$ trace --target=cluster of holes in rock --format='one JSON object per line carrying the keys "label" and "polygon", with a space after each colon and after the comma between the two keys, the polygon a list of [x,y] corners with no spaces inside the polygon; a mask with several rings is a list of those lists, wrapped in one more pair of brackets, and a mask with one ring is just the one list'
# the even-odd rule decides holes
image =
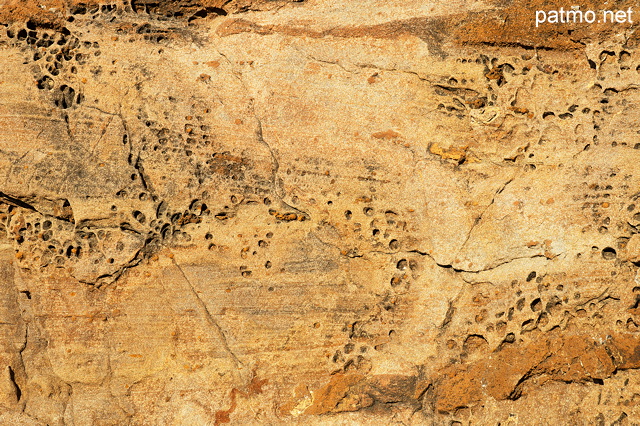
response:
{"label": "cluster of holes in rock", "polygon": [[165,161],[175,160],[175,154],[183,154],[194,171],[193,175],[198,180],[192,184],[200,185],[210,176],[215,175],[227,180],[238,181],[244,180],[247,167],[246,160],[227,151],[219,152],[212,149],[212,144],[215,140],[215,136],[211,134],[210,126],[206,122],[205,116],[210,113],[210,109],[204,108],[200,114],[189,115],[185,117],[185,122],[180,132],[171,130],[153,121],[139,117],[150,130],[153,140],[143,140],[143,150],[150,156],[160,156]]}
{"label": "cluster of holes in rock", "polygon": [[[70,108],[84,100],[84,96],[78,89],[71,86],[69,82],[58,81],[66,71],[71,75],[78,74],[78,67],[86,64],[88,59],[92,55],[97,56],[101,54],[98,42],[80,41],[66,26],[59,29],[29,20],[24,28],[9,28],[6,32],[7,36],[30,47],[32,51],[33,68],[39,89],[51,92],[54,104],[61,109]],[[109,3],[100,5],[79,3],[70,7],[68,21],[73,22],[78,16],[89,15],[93,18],[101,16],[114,20],[123,10],[117,3]],[[145,39],[159,42],[167,37],[168,30],[152,26],[147,23],[141,25],[137,28],[136,33],[143,35]],[[210,8],[203,8],[192,13],[197,18],[216,12]],[[125,11],[141,11],[140,7],[125,3]],[[101,68],[97,67],[91,71],[97,74],[101,72]],[[220,9],[218,14],[223,14]]]}
{"label": "cluster of holes in rock", "polygon": [[[355,345],[362,345],[362,341],[370,341],[374,338],[379,339],[379,343],[373,345],[373,350],[378,351],[383,350],[387,343],[394,339],[396,335],[396,328],[401,320],[401,313],[399,312],[405,305],[402,300],[402,295],[390,289],[385,292],[380,298],[372,310],[366,304],[363,308],[363,311],[368,313],[366,319],[355,321],[344,326],[342,331],[348,334],[349,342],[349,348],[355,347]],[[338,350],[334,355],[333,362],[343,362],[342,351]],[[363,356],[355,366],[356,368],[366,361]],[[363,354],[367,351],[361,347],[360,352]]]}
{"label": "cluster of holes in rock", "polygon": [[[98,251],[102,251],[99,241],[105,238],[112,238],[112,230],[97,230],[86,227],[74,231],[72,222],[62,221],[56,218],[41,220],[27,221],[24,226],[18,229],[15,239],[19,247],[28,242],[44,250],[39,259],[43,267],[50,265],[61,266],[68,260],[80,259],[86,255],[91,255]],[[201,223],[203,217],[212,214],[206,204],[195,198],[184,212],[170,211],[166,202],[160,200],[156,205],[154,218],[150,218],[140,210],[130,210],[130,220],[120,223],[120,231],[146,235],[147,240],[166,241],[177,243],[191,241],[191,235],[185,231],[185,225]],[[241,250],[240,258],[249,259],[268,248],[274,233],[268,232],[260,238],[256,233],[255,250],[248,246]],[[210,232],[204,236],[211,250],[217,247]],[[240,266],[240,272],[243,277],[250,277],[253,271],[246,266]],[[272,267],[272,261],[263,259],[263,266],[266,271]],[[102,260],[110,264],[114,264],[114,259],[110,257]],[[155,198],[144,191],[140,196],[149,197],[151,201]],[[124,247],[120,241],[116,246],[116,250],[122,251]],[[114,204],[111,209],[114,213],[118,213],[118,207]],[[60,236],[74,233],[74,239]],[[119,191],[118,196],[127,196],[126,191]],[[202,197],[208,197],[205,192]]]}
{"label": "cluster of holes in rock", "polygon": [[69,16],[68,21],[72,22],[76,19],[82,18],[112,20],[123,13],[135,13],[139,15],[146,15],[158,20],[179,19],[184,19],[190,22],[194,20],[211,16],[224,16],[228,13],[223,9],[218,7],[206,6],[201,5],[197,2],[159,2],[155,0],[126,0],[121,3],[112,3],[108,2],[100,4],[88,3],[77,3],[71,6],[68,11]]}
{"label": "cluster of holes in rock", "polygon": [[17,42],[28,46],[32,55],[31,59],[38,89],[51,93],[55,106],[62,109],[68,109],[84,101],[83,94],[68,83],[59,81],[64,78],[67,71],[67,79],[78,72],[78,67],[86,64],[90,55],[98,56],[101,54],[98,42],[81,41],[65,27],[59,30],[39,27],[32,21],[27,21],[26,26],[20,29],[12,28],[7,29],[7,36]]}
{"label": "cluster of holes in rock", "polygon": [[[169,209],[168,203],[146,192],[133,193],[133,198],[155,200],[154,217],[149,217],[139,210],[133,210],[130,212],[131,222],[125,221],[120,223],[120,229],[125,232],[146,233],[149,238],[153,238],[159,240],[171,240],[177,242],[188,242],[192,240],[191,235],[184,230],[186,225],[201,223],[204,216],[209,216],[211,213],[206,203],[198,199],[193,199],[188,208],[183,211],[173,211]],[[121,190],[116,193],[116,197],[126,198],[130,196],[127,190]],[[118,211],[117,206],[113,205],[111,210]],[[132,179],[137,175],[132,174]]]}
{"label": "cluster of holes in rock", "polygon": [[[367,250],[373,249],[382,252],[397,252],[401,247],[401,235],[409,230],[408,223],[394,210],[375,207],[377,187],[373,183],[369,188],[370,194],[362,195],[354,199],[352,205],[348,209],[340,210],[338,216],[333,218],[339,223],[346,224],[346,231],[355,234],[355,241],[363,243]],[[393,271],[388,283],[390,292],[404,292],[410,288],[410,284],[418,268],[418,260],[399,257],[393,261]],[[293,165],[285,170],[286,175],[296,175],[293,181],[305,184],[298,179],[307,175],[325,177],[335,183],[329,171],[324,172],[318,159],[310,158],[303,160],[308,164],[303,170]],[[343,256],[350,257],[358,257],[362,256],[360,243],[353,247],[348,247],[341,251]],[[338,206],[334,206],[334,202],[330,196],[326,203],[330,216],[337,210]],[[298,204],[298,197],[292,196],[291,201],[292,205]],[[384,309],[389,310],[393,309],[394,304],[385,304]],[[316,199],[311,199],[307,202],[312,205],[317,203]],[[341,192],[334,194],[339,198]],[[296,161],[304,161],[301,159],[296,157]],[[308,166],[312,166],[311,171]]]}
{"label": "cluster of holes in rock", "polygon": [[418,269],[418,264],[417,260],[413,259],[407,260],[406,258],[402,258],[395,263],[395,271],[390,281],[390,286],[393,288],[397,288],[402,285],[405,289],[408,289],[413,278],[415,278],[415,275]]}
{"label": "cluster of holes in rock", "polygon": [[76,18],[85,17],[92,19],[103,19],[112,20],[126,11],[131,11],[130,5],[126,4],[124,8],[120,5],[116,3],[90,4],[82,3],[77,3],[69,6],[67,21],[74,22]]}
{"label": "cluster of holes in rock", "polygon": [[[600,234],[607,234],[611,231],[618,232],[626,231],[628,227],[626,223],[612,218],[610,212],[615,214],[615,210],[611,210],[611,201],[610,197],[614,190],[614,186],[609,184],[603,185],[593,183],[588,185],[585,181],[583,184],[589,191],[583,194],[583,199],[575,195],[574,200],[578,201],[582,199],[592,200],[584,203],[582,209],[591,209],[591,213],[594,221],[597,225],[597,229]],[[602,251],[602,257],[608,260],[615,259],[617,254],[615,248],[609,247],[605,247]],[[586,232],[588,228],[583,228],[583,232]],[[617,248],[622,248],[619,243]]]}
{"label": "cluster of holes in rock", "polygon": [[[497,333],[499,343],[498,348],[506,344],[514,343],[518,338],[522,338],[528,333],[536,329],[543,330],[547,327],[552,326],[568,312],[579,318],[589,317],[594,318],[602,318],[600,309],[604,300],[611,298],[607,295],[584,302],[581,293],[576,291],[571,294],[567,291],[565,284],[555,283],[534,271],[530,271],[523,280],[525,286],[537,289],[527,296],[521,289],[514,290],[513,304],[505,309],[492,313],[488,307],[482,307],[477,310],[469,324],[475,324],[485,329],[478,333],[472,333],[464,337],[460,343],[454,339],[449,339],[446,346],[450,349],[461,349],[461,356],[464,358],[473,352],[481,348],[488,348],[489,340],[484,333]],[[488,296],[478,293],[472,297],[472,302],[483,305],[482,300]],[[520,283],[517,279],[511,283],[512,288],[517,288]],[[509,324],[517,320],[515,326]],[[557,319],[552,324],[552,318]]]}
{"label": "cluster of holes in rock", "polygon": [[[361,257],[361,248],[368,250],[377,250],[383,253],[400,251],[403,233],[410,231],[410,225],[395,210],[376,207],[376,189],[374,180],[369,188],[370,194],[356,197],[347,210],[340,208],[343,203],[335,204],[334,199],[325,192],[327,211],[331,222],[339,222],[346,232],[355,234],[353,239],[357,242],[356,246],[344,248],[340,253],[347,258]],[[419,270],[419,255],[408,253],[406,257],[397,255],[392,261],[390,277],[385,292],[381,297],[377,305],[375,318],[363,321],[358,321],[345,327],[343,331],[349,333],[349,339],[359,340],[381,335],[391,338],[395,333],[393,322],[398,313],[397,309],[401,304],[400,300],[410,287]],[[308,167],[300,170],[293,165],[284,171],[287,175],[296,174],[293,180],[304,186],[298,179],[306,175],[330,178],[332,184],[336,181],[327,170],[324,173],[317,159],[310,158],[306,162],[313,167],[311,171]],[[298,204],[297,197],[293,196],[290,201],[294,206]],[[317,205],[317,200],[311,199],[306,201],[311,205]],[[386,344],[382,343],[373,348],[379,350]],[[337,192],[334,197],[341,197],[341,193]],[[342,360],[339,354],[337,360]]]}
{"label": "cluster of holes in rock", "polygon": [[[615,268],[619,267],[623,262],[620,256],[620,250],[624,251],[628,241],[632,235],[640,232],[640,213],[636,213],[636,206],[637,194],[631,197],[631,203],[626,203],[622,200],[623,194],[634,189],[627,181],[631,178],[632,174],[621,174],[614,170],[605,171],[602,178],[596,182],[582,181],[580,189],[584,191],[573,196],[573,200],[577,202],[584,200],[590,200],[583,203],[582,210],[591,210],[591,216],[596,226],[585,226],[582,230],[583,234],[595,228],[599,234],[616,236],[613,244],[593,245],[589,251],[576,253],[576,258],[601,258],[607,261],[612,261],[611,265],[614,269],[611,274],[616,275]],[[623,203],[623,209],[614,207]],[[613,179],[617,179],[616,182],[608,182]]]}
{"label": "cluster of holes in rock", "polygon": [[331,374],[344,373],[355,371],[370,366],[370,361],[365,356],[369,348],[367,345],[352,342],[348,342],[341,348],[336,350],[331,357],[332,363],[340,365],[338,369],[334,370]]}
{"label": "cluster of holes in rock", "polygon": [[[603,50],[599,56],[599,64],[592,60],[589,60],[589,65],[594,69],[598,70],[597,82],[591,86],[591,91],[595,97],[595,101],[599,103],[599,108],[591,109],[587,107],[581,108],[574,104],[569,107],[568,112],[546,111],[542,115],[544,119],[556,117],[563,119],[572,118],[579,112],[583,114],[590,114],[593,116],[592,121],[592,128],[596,133],[593,137],[593,142],[585,145],[583,150],[587,151],[592,145],[598,145],[601,133],[605,120],[604,114],[615,114],[619,112],[629,104],[629,100],[621,96],[621,90],[615,87],[616,83],[604,84],[603,82],[609,78],[613,77],[614,79],[621,76],[621,72],[631,69],[630,63],[631,55],[628,51],[623,50],[617,53],[613,51]],[[614,140],[610,142],[612,147],[620,146],[640,149],[640,143],[636,143],[618,142]],[[613,69],[608,69],[602,66],[613,62],[617,63]],[[640,64],[635,69],[640,72]]]}
{"label": "cluster of holes in rock", "polygon": [[[40,218],[25,221],[24,226],[16,229],[14,237],[17,244],[20,256],[30,257],[30,261],[37,262],[39,267],[63,267],[67,263],[82,259],[86,256],[95,258],[93,263],[105,262],[109,264],[114,264],[114,258],[105,253],[102,242],[113,238],[113,230],[103,229],[92,229],[84,228],[76,230],[72,223],[44,216]],[[118,242],[115,247],[118,252],[124,250],[123,242]]]}
{"label": "cluster of holes in rock", "polygon": [[213,6],[203,7],[197,3],[193,4],[186,3],[181,5],[180,3],[172,4],[163,4],[154,0],[131,0],[128,6],[134,12],[140,14],[147,14],[159,19],[164,19],[179,18],[185,19],[190,22],[200,18],[205,18],[209,16],[226,16],[227,12],[223,8]]}
{"label": "cluster of holes in rock", "polygon": [[[188,242],[192,240],[191,235],[185,231],[185,225],[194,224],[202,223],[202,217],[212,215],[209,207],[203,200],[208,199],[208,193],[203,190],[201,199],[193,199],[188,208],[183,211],[174,211],[170,208],[168,203],[150,190],[144,176],[140,157],[135,159],[130,155],[127,162],[133,167],[131,175],[131,184],[115,193],[116,197],[124,199],[138,200],[147,203],[153,203],[153,216],[149,217],[140,210],[134,210],[130,212],[131,223],[126,221],[120,224],[120,228],[124,231],[146,233],[149,238],[160,240],[171,240],[175,242]],[[170,132],[165,128],[156,130],[156,134],[161,140],[163,136],[169,136]],[[129,136],[124,133],[123,138],[123,145],[130,144]],[[152,127],[151,121],[145,121],[146,127]],[[111,209],[117,213],[118,207],[114,204]],[[143,139],[143,151],[146,146],[146,140]]]}
{"label": "cluster of holes in rock", "polygon": [[598,70],[598,80],[605,80],[609,77],[620,77],[620,74],[629,71],[635,70],[636,72],[640,72],[640,64],[633,68],[631,53],[628,51],[623,49],[618,52],[604,49],[599,54],[597,60],[588,59],[588,63],[591,69]]}
{"label": "cluster of holes in rock", "polygon": [[[214,136],[210,134],[210,129],[201,115],[185,116],[186,121],[181,132],[174,131],[142,116],[137,117],[149,128],[150,136],[143,137],[142,154],[145,158],[158,158],[162,161],[184,161],[189,167],[191,177],[187,185],[188,188],[200,186],[212,176],[216,176],[239,185],[244,178],[246,166],[243,159],[233,155],[229,152],[212,152],[212,143]],[[237,206],[244,198],[241,194],[244,189],[236,188],[238,195],[231,195],[231,205],[226,206],[214,215],[217,220],[224,221],[234,216],[234,212]],[[201,111],[207,115],[211,110],[205,108]]]}
{"label": "cluster of holes in rock", "polygon": [[[124,13],[131,13],[140,9],[132,8],[129,3],[125,4],[124,8],[116,4],[104,4],[100,5],[79,3],[69,8],[69,15],[66,21],[73,22],[80,19],[90,19],[94,20],[99,19],[106,20],[110,22],[114,22]],[[121,35],[133,33],[140,35],[146,40],[158,43],[170,37],[171,29],[163,28],[162,26],[154,25],[148,22],[140,24],[136,22],[125,22],[116,28],[116,34]],[[131,42],[135,41],[135,38],[130,38]]]}
{"label": "cluster of holes in rock", "polygon": [[[190,176],[186,186],[190,188],[195,188],[203,184],[209,179],[220,179],[231,185],[230,204],[226,205],[214,214],[215,218],[221,221],[234,217],[239,204],[253,204],[261,201],[266,205],[271,205],[271,199],[267,196],[272,190],[272,183],[260,177],[247,174],[252,166],[245,157],[222,149],[217,149],[215,138],[208,123],[207,115],[211,113],[211,109],[193,104],[191,109],[192,113],[184,117],[184,121],[178,131],[173,130],[141,115],[137,117],[145,124],[149,131],[149,135],[143,137],[142,154],[144,158],[159,158],[163,161],[180,161],[189,165]],[[287,220],[286,216],[282,217],[274,210],[272,214],[283,220]]]}
{"label": "cluster of holes in rock", "polygon": [[[145,40],[154,42],[159,43],[166,39],[168,39],[170,35],[170,31],[166,29],[156,26],[154,26],[148,23],[145,23],[137,27],[136,34],[141,34]],[[138,26],[135,22],[132,26]],[[123,30],[119,28],[120,32]]]}
{"label": "cluster of holes in rock", "polygon": [[[253,243],[244,246],[240,249],[239,256],[244,262],[238,269],[241,276],[245,278],[252,277],[256,267],[267,271],[273,267],[273,263],[268,258],[268,248],[271,244],[274,233],[270,231],[263,235],[253,234]],[[210,241],[208,245],[208,250],[215,250],[221,248],[213,240],[213,234],[209,232],[205,236],[205,240]],[[270,286],[267,291],[275,291],[274,287]],[[250,262],[255,265],[251,267]],[[237,237],[241,238],[242,234]]]}
{"label": "cluster of holes in rock", "polygon": [[[232,183],[236,183],[235,193],[233,188],[227,205],[212,215],[218,222],[224,224],[234,216],[240,204],[249,204],[258,203],[260,199],[266,206],[272,203],[268,196],[259,196],[270,192],[270,182],[264,182],[264,188],[253,188],[257,197],[247,197],[247,188],[243,186],[246,167],[243,159],[228,152],[212,152],[211,142],[214,138],[211,134],[205,118],[211,111],[207,108],[192,105],[194,113],[186,116],[180,131],[174,131],[148,118],[142,113],[137,117],[148,128],[148,134],[143,136],[140,156],[135,160],[130,157],[129,162],[140,173],[131,173],[132,183],[115,194],[119,197],[153,201],[159,203],[154,220],[150,221],[142,211],[133,211],[131,215],[136,226],[126,222],[121,224],[121,229],[134,231],[146,223],[152,238],[180,238],[188,242],[192,238],[179,226],[175,226],[175,222],[188,217],[187,223],[199,223],[201,212],[196,212],[195,218],[187,212],[170,214],[161,212],[167,206],[155,195],[150,193],[144,183],[143,169],[139,163],[158,156],[165,161],[176,161],[176,154],[182,154],[177,158],[182,158],[192,171],[190,175],[198,180],[191,178],[187,187],[199,186],[214,174]],[[272,233],[267,233],[266,237],[257,241],[258,250],[244,248],[240,255],[244,259],[249,255],[256,255],[257,251],[267,247]],[[243,277],[250,277],[256,265],[240,265],[240,272]],[[212,250],[219,248],[214,241],[208,241],[208,248]],[[267,259],[263,265],[265,269],[270,269],[273,263]],[[201,211],[207,215],[212,214],[205,204]],[[123,136],[123,144],[129,144],[128,134]],[[213,240],[213,234],[207,233],[204,240]],[[164,219],[163,214],[167,217],[171,216],[171,225]],[[206,199],[208,195],[204,194],[202,198]],[[285,221],[288,218],[278,218]]]}
{"label": "cluster of holes in rock", "polygon": [[[407,221],[399,219],[399,214],[392,210],[386,210],[378,212],[374,207],[368,205],[356,210],[349,209],[344,211],[344,219],[351,224],[351,229],[353,233],[366,235],[369,232],[368,238],[374,248],[378,248],[387,251],[396,251],[400,249],[400,243],[395,234],[399,232],[403,232],[407,230]],[[369,197],[360,197],[359,201],[371,202],[373,200]],[[364,232],[362,222],[369,224],[369,231]],[[352,249],[349,253],[353,256],[358,254],[356,249]],[[392,284],[398,280],[392,279]]]}
{"label": "cluster of holes in rock", "polygon": [[[515,67],[511,63],[505,62],[500,63],[498,58],[490,58],[484,54],[474,59],[458,58],[458,62],[465,64],[470,63],[483,67],[483,74],[487,83],[486,93],[481,93],[469,86],[475,84],[475,78],[457,78],[453,76],[443,76],[439,83],[435,85],[435,94],[450,99],[438,104],[437,109],[446,115],[456,117],[460,119],[466,119],[469,111],[475,109],[481,109],[487,106],[493,106],[498,98],[497,90],[506,84],[508,75],[517,74]],[[530,67],[523,67],[522,72],[523,76],[529,71]],[[527,60],[532,58],[527,56]]]}
{"label": "cluster of holes in rock", "polygon": [[[606,121],[604,114],[614,114],[617,110],[613,109],[614,102],[609,100],[620,92],[616,89],[611,87],[604,87],[597,83],[591,86],[596,96],[601,93],[605,96],[599,100],[600,108],[580,107],[577,103],[572,103],[567,107],[565,111],[551,111],[549,110],[542,112],[542,119],[549,120],[557,118],[561,120],[573,119],[576,118],[580,123],[575,125],[574,129],[577,133],[579,129],[586,127],[589,119],[592,122],[588,125],[594,130],[590,137],[591,139],[582,148],[583,151],[588,151],[594,146],[598,146],[603,138],[602,132],[602,128]],[[614,140],[610,142],[612,147],[626,147],[636,149],[640,149],[640,143],[636,143],[618,142]],[[511,103],[513,110],[520,114],[530,113],[527,109],[515,108],[516,98]],[[533,163],[525,164],[525,170],[535,170],[537,166]],[[626,105],[627,101],[624,99],[615,101],[615,105]],[[542,145],[549,142],[543,137],[538,140],[537,144]],[[520,155],[513,158],[506,158],[505,161],[514,161],[522,156]],[[584,138],[577,138],[576,143],[584,143]],[[529,158],[533,157],[535,153],[529,153]],[[557,126],[563,124],[556,121]]]}
{"label": "cluster of holes in rock", "polygon": [[[496,100],[496,89],[504,85],[508,74],[525,75],[534,67],[540,72],[551,75],[556,75],[560,72],[551,66],[540,61],[537,56],[529,53],[525,53],[518,57],[512,58],[510,62],[501,62],[497,59],[482,55],[476,58],[458,58],[458,62],[483,67],[484,76],[490,83],[487,89],[487,94],[481,97],[477,91],[464,86],[469,82],[465,78],[459,79],[453,76],[443,77],[442,83],[436,86],[436,94],[452,96],[451,102],[445,102],[438,105],[439,110],[450,115],[455,115],[461,119],[466,118],[465,112],[476,107],[482,108],[486,105],[493,105]],[[612,84],[606,85],[602,82],[609,77],[619,77],[620,73],[631,69],[631,53],[625,50],[617,51],[602,50],[599,56],[599,64],[589,59],[589,65],[594,69],[598,69],[598,83],[593,84],[592,88],[601,108],[592,109],[574,104],[569,105],[565,111],[546,110],[541,112],[541,117],[548,120],[554,118],[562,120],[568,120],[573,118],[578,114],[586,115],[592,114],[594,118],[593,128],[596,132],[601,129],[602,113],[611,114],[618,112],[620,107],[624,107],[629,102],[619,97],[620,90]],[[515,107],[516,97],[511,103],[511,112],[516,114],[525,115],[531,114],[528,109]],[[625,142],[619,144],[614,141],[612,145],[629,146],[640,150],[640,142],[629,145]],[[602,65],[613,61],[617,64],[612,70],[607,69]],[[532,163],[524,166],[528,170],[535,170],[536,165]],[[519,72],[516,69],[518,63],[524,63]],[[598,136],[594,135],[594,144],[598,145]],[[585,146],[585,150],[590,147],[590,143]],[[640,64],[636,68],[640,73]],[[537,61],[532,63],[532,59]]]}
{"label": "cluster of holes in rock", "polygon": [[[594,245],[591,249],[591,256],[600,256],[606,261],[612,262],[613,269],[610,275],[615,276],[624,264],[616,249],[624,251],[627,250],[627,245],[631,237],[635,234],[640,233],[640,214],[637,210],[636,202],[638,198],[637,194],[631,197],[632,202],[626,205],[626,207],[623,211],[626,215],[625,221],[618,223],[617,231],[623,231],[621,236],[616,239],[615,247],[608,246],[603,248]],[[638,331],[638,323],[633,316],[628,316],[626,320],[620,319],[616,320],[616,325],[629,331]],[[634,301],[628,308],[632,312],[640,306],[640,287],[637,286],[632,289],[632,294]],[[632,265],[636,267],[640,265],[635,259],[631,258],[628,265]],[[606,217],[602,223],[607,226],[609,221],[609,217]],[[600,226],[599,231],[607,233]]]}
{"label": "cluster of holes in rock", "polygon": [[[368,340],[375,335],[391,340],[395,335],[396,320],[399,316],[398,309],[403,305],[401,301],[402,297],[410,288],[411,284],[419,272],[419,265],[418,254],[407,253],[407,256],[397,255],[390,259],[391,278],[389,279],[388,286],[372,311],[365,307],[366,312],[376,312],[365,320],[352,323],[344,327],[342,331],[347,332],[350,340],[348,348],[354,347],[357,341]],[[362,196],[357,199],[357,204],[366,203],[356,208],[350,209],[343,212],[343,218],[352,225],[351,230],[359,235],[356,240],[367,240],[372,247],[378,249],[382,252],[397,252],[401,245],[396,234],[407,231],[408,226],[406,221],[400,219],[400,215],[392,210],[378,210],[373,206],[371,197]],[[337,371],[346,371],[350,369],[356,369],[368,362],[363,356],[352,358],[345,358],[343,350],[337,350],[333,357],[333,362],[345,364]],[[356,247],[342,252],[348,257],[359,257],[359,251]],[[369,232],[363,232],[361,222],[369,222]],[[386,343],[382,342],[374,346],[373,350],[382,350]]]}

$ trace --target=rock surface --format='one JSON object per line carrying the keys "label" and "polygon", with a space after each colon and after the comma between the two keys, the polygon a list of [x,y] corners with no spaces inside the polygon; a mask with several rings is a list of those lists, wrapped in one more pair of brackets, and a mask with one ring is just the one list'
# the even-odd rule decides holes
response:
{"label": "rock surface", "polygon": [[[637,424],[640,420],[640,240],[639,47],[635,24],[534,24],[534,10],[569,7],[558,2],[251,0],[114,1],[0,0],[0,269],[0,423],[16,425],[229,424]],[[606,6],[624,11],[634,4],[619,0]]]}

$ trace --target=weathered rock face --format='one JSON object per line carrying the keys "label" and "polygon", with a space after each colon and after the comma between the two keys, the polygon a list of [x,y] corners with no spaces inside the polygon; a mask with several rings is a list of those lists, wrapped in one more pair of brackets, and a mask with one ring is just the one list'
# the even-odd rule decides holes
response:
{"label": "weathered rock face", "polygon": [[[0,254],[0,424],[98,425],[143,424],[632,424],[640,421],[640,308],[640,231],[639,51],[634,25],[578,24],[533,26],[538,2],[417,2],[244,0],[124,1],[3,1],[0,10]],[[631,2],[614,2],[610,9],[627,9]]]}

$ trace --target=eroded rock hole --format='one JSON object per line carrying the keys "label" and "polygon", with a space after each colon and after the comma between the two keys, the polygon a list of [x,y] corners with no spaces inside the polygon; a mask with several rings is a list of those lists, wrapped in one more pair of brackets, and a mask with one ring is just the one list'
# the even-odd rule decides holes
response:
{"label": "eroded rock hole", "polygon": [[63,109],[67,109],[72,107],[76,99],[75,97],[76,93],[73,88],[63,84],[57,90],[54,96],[54,104],[58,107]]}
{"label": "eroded rock hole", "polygon": [[137,220],[139,223],[144,224],[146,221],[146,216],[141,212],[137,210],[132,213],[135,220]]}
{"label": "eroded rock hole", "polygon": [[542,308],[542,303],[540,298],[536,298],[538,299],[533,300],[530,305],[531,309],[533,312],[537,312],[541,310]]}
{"label": "eroded rock hole", "polygon": [[611,247],[607,247],[602,250],[602,257],[607,260],[612,260],[616,258],[617,256],[616,250]]}

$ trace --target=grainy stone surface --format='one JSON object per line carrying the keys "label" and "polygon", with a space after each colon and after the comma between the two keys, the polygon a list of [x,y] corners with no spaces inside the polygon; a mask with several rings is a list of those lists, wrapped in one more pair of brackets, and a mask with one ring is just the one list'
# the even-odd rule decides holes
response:
{"label": "grainy stone surface", "polygon": [[[558,2],[251,0],[115,1],[1,0],[0,13],[0,423],[16,425],[229,424],[637,424],[640,420],[640,309],[640,192],[639,85],[640,53],[634,25],[578,24],[534,27],[534,10],[569,7]],[[634,4],[620,1],[606,7],[625,10]],[[588,1],[584,9],[603,7]]]}

